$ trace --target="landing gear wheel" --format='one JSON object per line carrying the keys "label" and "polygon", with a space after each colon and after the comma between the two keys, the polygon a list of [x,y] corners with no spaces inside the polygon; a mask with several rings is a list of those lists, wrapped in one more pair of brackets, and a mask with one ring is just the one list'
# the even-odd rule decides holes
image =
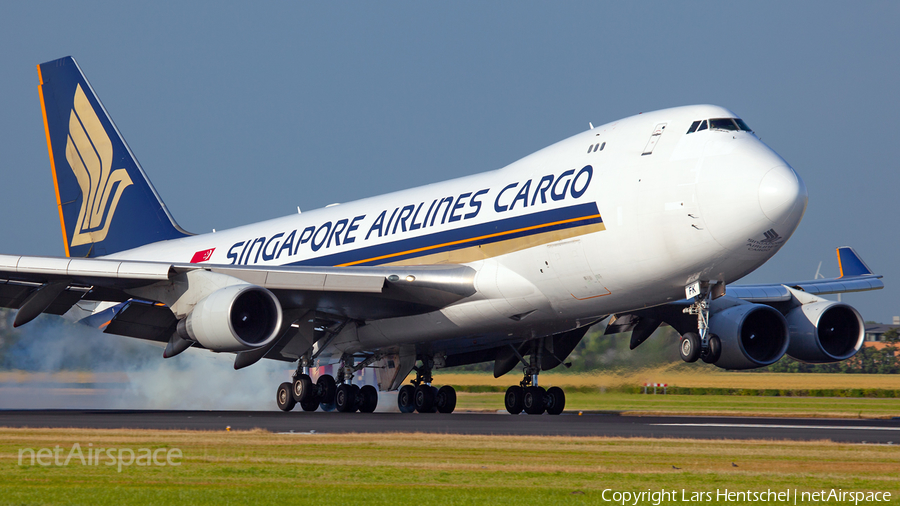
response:
{"label": "landing gear wheel", "polygon": [[542,387],[531,386],[526,388],[523,400],[524,410],[528,415],[536,415],[544,413],[545,406],[544,402],[545,392]]}
{"label": "landing gear wheel", "polygon": [[521,413],[524,408],[524,389],[520,386],[515,385],[508,388],[505,397],[505,407],[510,414],[517,415]]}
{"label": "landing gear wheel", "polygon": [[680,349],[679,349],[681,358],[686,362],[695,362],[700,356],[701,351],[700,338],[698,334],[691,332],[689,332],[684,334],[680,344]]}
{"label": "landing gear wheel", "polygon": [[360,390],[361,403],[360,401],[359,411],[363,413],[371,413],[375,411],[378,401],[378,393],[375,387],[370,385],[362,386]]}
{"label": "landing gear wheel", "polygon": [[552,387],[547,390],[545,398],[546,402],[546,410],[549,415],[559,415],[564,410],[565,404],[565,393],[560,387]]}
{"label": "landing gear wheel", "polygon": [[356,399],[356,392],[353,385],[342,384],[337,387],[335,398],[335,406],[339,412],[353,412],[357,410]]}
{"label": "landing gear wheel", "polygon": [[276,397],[276,401],[279,409],[286,412],[292,410],[296,403],[293,398],[291,393],[292,387],[292,383],[285,382],[278,386]]}
{"label": "landing gear wheel", "polygon": [[715,334],[711,334],[708,340],[708,349],[706,353],[701,356],[702,360],[706,363],[715,364],[713,363],[717,362],[721,355],[721,341],[719,337]]}
{"label": "landing gear wheel", "polygon": [[308,412],[312,412],[318,409],[320,404],[317,398],[301,401],[299,403],[303,411]]}
{"label": "landing gear wheel", "polygon": [[398,406],[402,414],[403,413],[412,413],[415,409],[415,388],[411,385],[405,385],[398,391]]}
{"label": "landing gear wheel", "polygon": [[326,374],[321,376],[317,379],[316,386],[317,396],[320,402],[323,406],[323,410],[330,411],[334,409],[325,409],[325,405],[334,405],[334,399],[337,386],[334,377]]}
{"label": "landing gear wheel", "polygon": [[309,400],[315,396],[315,392],[313,388],[313,384],[311,378],[305,374],[299,374],[294,380],[292,386],[292,396],[296,402],[301,402]]}
{"label": "landing gear wheel", "polygon": [[416,411],[420,413],[430,413],[434,412],[435,392],[433,388],[429,385],[422,384],[415,388],[414,401]]}
{"label": "landing gear wheel", "polygon": [[438,391],[435,400],[436,409],[441,413],[452,413],[455,409],[457,398],[455,390],[452,386],[442,386]]}

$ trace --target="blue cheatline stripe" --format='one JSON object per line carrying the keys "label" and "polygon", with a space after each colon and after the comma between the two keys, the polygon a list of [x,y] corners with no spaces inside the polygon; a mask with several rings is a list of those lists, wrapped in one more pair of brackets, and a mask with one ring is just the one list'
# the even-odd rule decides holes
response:
{"label": "blue cheatline stripe", "polygon": [[339,266],[344,265],[376,265],[400,261],[411,258],[488,244],[548,232],[595,224],[603,223],[596,203],[592,202],[484,223],[435,233],[310,259],[292,263],[287,265]]}

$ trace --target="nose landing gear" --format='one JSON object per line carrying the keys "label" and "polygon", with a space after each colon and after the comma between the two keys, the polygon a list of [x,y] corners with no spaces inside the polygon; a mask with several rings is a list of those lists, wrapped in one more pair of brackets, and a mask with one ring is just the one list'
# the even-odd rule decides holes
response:
{"label": "nose landing gear", "polygon": [[682,310],[686,314],[696,315],[698,322],[698,333],[688,332],[683,335],[679,349],[681,358],[686,362],[695,362],[700,358],[706,363],[715,363],[721,356],[721,341],[718,336],[709,332],[709,317],[710,301],[725,294],[725,284],[720,282],[712,285],[707,281],[698,281],[686,287],[686,296],[694,298],[694,303]]}

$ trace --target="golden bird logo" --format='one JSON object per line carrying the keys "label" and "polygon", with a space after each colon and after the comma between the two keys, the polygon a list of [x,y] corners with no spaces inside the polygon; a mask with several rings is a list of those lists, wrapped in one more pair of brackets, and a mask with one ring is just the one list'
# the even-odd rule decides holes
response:
{"label": "golden bird logo", "polygon": [[79,84],[75,92],[73,107],[69,120],[69,132],[66,148],[66,158],[75,175],[81,189],[83,199],[71,242],[71,246],[100,242],[106,238],[113,217],[123,190],[133,183],[125,168],[111,170],[113,154],[112,144],[97,115]]}

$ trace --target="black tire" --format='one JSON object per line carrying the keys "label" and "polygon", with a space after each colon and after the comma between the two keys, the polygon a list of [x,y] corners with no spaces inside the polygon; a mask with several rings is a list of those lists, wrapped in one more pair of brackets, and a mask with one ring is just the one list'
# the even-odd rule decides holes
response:
{"label": "black tire", "polygon": [[353,403],[352,407],[351,412],[354,412],[358,410],[361,404],[361,392],[360,394],[361,389],[358,385],[352,384],[351,387],[351,392],[352,394],[351,399]]}
{"label": "black tire", "polygon": [[552,387],[547,390],[545,399],[546,409],[547,413],[551,415],[558,415],[564,411],[566,398],[564,391],[558,387]]}
{"label": "black tire", "polygon": [[333,402],[331,403],[326,403],[322,402],[321,404],[320,402],[320,408],[325,412],[331,412],[336,410],[336,406]]}
{"label": "black tire", "polygon": [[291,411],[294,407],[296,403],[293,398],[291,393],[292,387],[292,383],[286,382],[278,386],[276,397],[276,401],[279,409],[286,412]]}
{"label": "black tire", "polygon": [[299,403],[303,411],[307,412],[311,412],[315,411],[319,408],[320,404],[317,398],[301,401]]}
{"label": "black tire", "polygon": [[435,404],[439,413],[452,413],[455,409],[457,398],[455,390],[452,386],[442,386],[438,391],[435,400]]}
{"label": "black tire", "polygon": [[689,332],[684,334],[680,343],[679,350],[682,360],[689,363],[697,361],[700,356],[701,350],[699,334]]}
{"label": "black tire", "polygon": [[435,410],[435,390],[429,385],[422,384],[415,388],[414,401],[416,411],[420,413],[433,413]]}
{"label": "black tire", "polygon": [[361,404],[360,402],[359,411],[363,413],[371,413],[375,411],[378,403],[378,391],[373,385],[365,385],[360,390]]}
{"label": "black tire", "polygon": [[523,400],[524,411],[530,415],[538,415],[543,413],[545,409],[545,403],[544,398],[546,394],[542,387],[532,386],[526,388]]}
{"label": "black tire", "polygon": [[517,415],[521,413],[524,408],[524,389],[519,385],[508,387],[505,397],[505,407],[510,414]]}
{"label": "black tire", "polygon": [[415,388],[411,385],[405,385],[398,391],[398,406],[402,414],[403,413],[412,413],[415,409],[415,403],[414,399],[415,395]]}
{"label": "black tire", "polygon": [[339,412],[352,412],[356,411],[356,393],[354,390],[354,385],[341,384],[337,388],[334,401],[336,408]]}
{"label": "black tire", "polygon": [[703,354],[701,358],[706,363],[715,364],[721,356],[721,340],[716,334],[710,334],[708,341],[708,348],[707,353]]}
{"label": "black tire", "polygon": [[301,374],[294,378],[292,385],[292,396],[296,402],[301,403],[299,402],[307,401],[315,397],[315,392],[311,378],[305,374]]}
{"label": "black tire", "polygon": [[324,409],[324,405],[334,405],[334,399],[337,387],[334,377],[326,374],[319,377],[316,383],[316,389],[320,403],[322,404]]}

